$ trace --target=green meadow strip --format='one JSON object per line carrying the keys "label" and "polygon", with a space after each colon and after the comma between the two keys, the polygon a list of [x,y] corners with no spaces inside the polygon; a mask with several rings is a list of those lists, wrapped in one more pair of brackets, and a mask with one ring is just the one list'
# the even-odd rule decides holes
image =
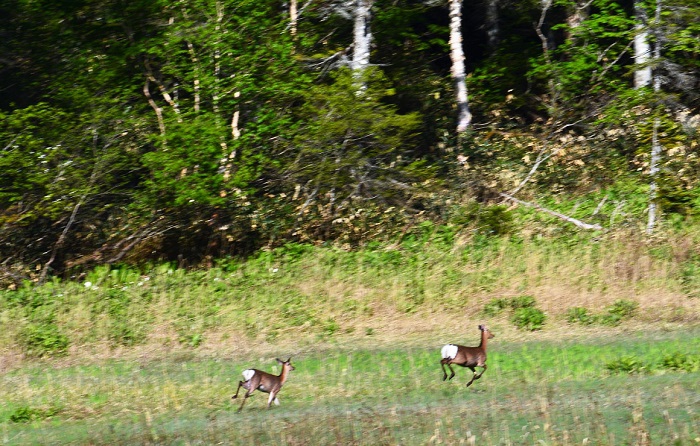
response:
{"label": "green meadow strip", "polygon": [[[487,373],[470,388],[465,388],[472,371],[457,367],[454,380],[442,382],[439,347],[405,349],[349,350],[339,346],[337,351],[302,355],[292,360],[296,368],[279,395],[281,405],[265,411],[266,395],[255,392],[241,414],[234,413],[238,404],[230,401],[243,369],[251,366],[279,373],[274,361],[256,358],[249,361],[174,357],[145,362],[110,361],[57,368],[35,365],[18,369],[0,376],[0,427],[4,444],[343,444],[425,444],[429,443],[504,444],[630,444],[648,437],[656,444],[693,444],[700,435],[700,372],[664,367],[663,356],[675,353],[693,358],[700,350],[700,330],[641,333],[573,340],[490,344]],[[644,372],[621,373],[606,366],[622,357],[632,357],[648,366]]]}

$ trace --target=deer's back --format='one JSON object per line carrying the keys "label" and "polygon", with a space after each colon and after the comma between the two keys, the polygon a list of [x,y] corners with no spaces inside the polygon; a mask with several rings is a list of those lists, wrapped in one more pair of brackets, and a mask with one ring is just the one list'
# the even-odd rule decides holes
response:
{"label": "deer's back", "polygon": [[457,346],[458,347],[456,355],[452,362],[464,364],[466,366],[479,366],[483,365],[486,360],[486,354],[485,350],[479,347],[475,347]]}

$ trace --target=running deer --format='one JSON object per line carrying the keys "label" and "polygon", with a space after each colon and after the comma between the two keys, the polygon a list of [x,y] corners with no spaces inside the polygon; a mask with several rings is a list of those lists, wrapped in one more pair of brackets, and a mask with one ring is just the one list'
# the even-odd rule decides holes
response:
{"label": "running deer", "polygon": [[231,399],[236,399],[241,387],[247,390],[242,403],[238,410],[240,413],[247,399],[256,389],[269,394],[267,408],[269,409],[272,402],[279,406],[279,402],[277,395],[283,385],[287,379],[290,371],[295,370],[291,363],[291,356],[288,360],[284,361],[276,359],[283,366],[280,375],[273,375],[269,373],[255,369],[247,369],[242,372],[245,381],[240,381],[236,393]]}
{"label": "running deer", "polygon": [[[445,364],[450,369],[451,373],[448,379],[452,379],[456,375],[451,365],[453,364],[469,368],[473,373],[472,378],[467,385],[468,388],[475,380],[480,378],[487,369],[486,362],[487,357],[486,350],[488,340],[495,336],[487,329],[485,325],[479,325],[478,327],[481,332],[481,344],[477,347],[468,347],[452,344],[444,345],[441,351],[442,358],[441,362],[441,366],[444,373],[443,380],[447,380],[447,373],[445,369]],[[476,367],[482,368],[481,374],[476,374]]]}

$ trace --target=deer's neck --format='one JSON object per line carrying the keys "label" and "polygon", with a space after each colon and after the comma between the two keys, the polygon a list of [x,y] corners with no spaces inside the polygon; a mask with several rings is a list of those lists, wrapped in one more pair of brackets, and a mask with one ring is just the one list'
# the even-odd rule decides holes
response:
{"label": "deer's neck", "polygon": [[484,349],[485,349],[488,341],[488,334],[486,331],[482,331],[481,337],[481,341],[479,347],[479,348]]}
{"label": "deer's neck", "polygon": [[285,367],[283,367],[283,368],[280,375],[279,374],[280,380],[280,382],[283,383],[286,381],[288,374],[288,369]]}

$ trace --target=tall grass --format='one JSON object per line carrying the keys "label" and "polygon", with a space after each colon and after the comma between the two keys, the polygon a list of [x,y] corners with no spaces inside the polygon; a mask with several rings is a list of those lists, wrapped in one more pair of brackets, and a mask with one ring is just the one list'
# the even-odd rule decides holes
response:
{"label": "tall grass", "polygon": [[416,233],[407,235],[401,244],[388,246],[375,244],[351,253],[337,248],[290,244],[244,261],[234,259],[222,260],[207,270],[185,270],[166,264],[142,268],[102,266],[88,272],[78,281],[53,281],[37,287],[29,283],[19,289],[0,291],[0,317],[5,329],[0,332],[0,350],[7,352],[19,352],[35,357],[130,348],[145,345],[173,348],[218,348],[234,340],[241,346],[248,342],[276,344],[292,339],[299,345],[350,338],[392,341],[408,333],[440,332],[445,325],[485,318],[499,324],[502,318],[483,314],[484,305],[495,298],[530,295],[548,316],[545,327],[566,324],[567,312],[576,307],[598,313],[621,298],[639,305],[639,320],[698,322],[700,301],[695,298],[700,283],[692,273],[700,264],[687,235],[654,243],[612,234],[598,239],[572,235],[559,238],[459,236],[451,228],[422,225]]}

